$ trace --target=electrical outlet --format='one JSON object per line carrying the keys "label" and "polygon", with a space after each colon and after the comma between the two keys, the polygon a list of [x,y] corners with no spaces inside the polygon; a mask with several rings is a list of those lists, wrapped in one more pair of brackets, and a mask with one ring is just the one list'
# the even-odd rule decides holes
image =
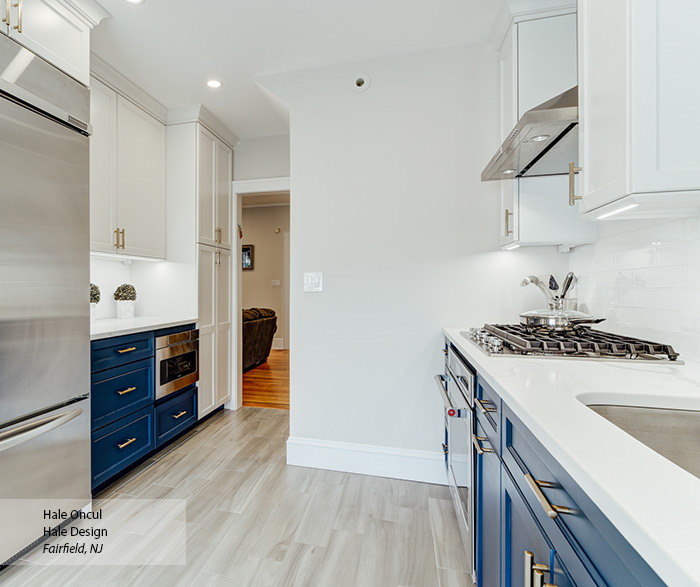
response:
{"label": "electrical outlet", "polygon": [[323,292],[323,273],[308,273],[304,272],[304,292]]}
{"label": "electrical outlet", "polygon": [[281,280],[272,280],[271,284],[273,288],[274,287],[281,287]]}

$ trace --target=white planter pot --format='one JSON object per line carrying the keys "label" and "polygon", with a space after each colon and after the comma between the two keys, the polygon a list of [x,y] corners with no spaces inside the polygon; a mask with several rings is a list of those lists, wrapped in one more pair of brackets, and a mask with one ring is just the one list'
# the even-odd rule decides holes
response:
{"label": "white planter pot", "polygon": [[134,315],[135,301],[117,301],[117,317],[120,319],[133,319]]}
{"label": "white planter pot", "polygon": [[95,316],[97,303],[90,303],[90,321],[91,323],[95,321]]}

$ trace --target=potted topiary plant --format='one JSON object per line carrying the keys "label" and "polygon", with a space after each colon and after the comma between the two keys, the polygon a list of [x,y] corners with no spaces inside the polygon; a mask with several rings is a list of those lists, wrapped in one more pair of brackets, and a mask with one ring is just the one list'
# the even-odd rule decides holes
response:
{"label": "potted topiary plant", "polygon": [[122,284],[114,291],[114,298],[117,303],[117,317],[128,319],[134,318],[134,307],[137,296],[135,287],[130,284]]}
{"label": "potted topiary plant", "polygon": [[100,302],[101,297],[101,293],[99,288],[96,284],[90,283],[90,319],[93,323],[95,319],[95,312],[97,304]]}

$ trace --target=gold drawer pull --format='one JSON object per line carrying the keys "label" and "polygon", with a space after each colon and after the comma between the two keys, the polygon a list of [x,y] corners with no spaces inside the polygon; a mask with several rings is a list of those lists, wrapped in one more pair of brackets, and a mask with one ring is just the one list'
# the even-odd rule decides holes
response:
{"label": "gold drawer pull", "polygon": [[117,352],[121,354],[134,351],[137,350],[137,347],[128,347],[130,348],[118,350]]}
{"label": "gold drawer pull", "polygon": [[545,481],[539,481],[534,479],[531,474],[527,473],[525,476],[527,482],[541,506],[549,518],[553,519],[557,518],[558,514],[578,514],[577,510],[572,509],[567,507],[550,504],[550,503],[542,491],[541,487],[557,488],[557,484]]}
{"label": "gold drawer pull", "polygon": [[479,400],[478,398],[474,398],[474,401],[477,407],[481,412],[482,414],[486,415],[487,413],[496,412],[498,411],[496,407],[490,408],[485,406],[484,404],[491,404],[492,402],[485,400]]}
{"label": "gold drawer pull", "polygon": [[509,219],[513,216],[513,212],[511,212],[507,209],[505,209],[504,220],[505,218],[505,235],[506,237],[512,235],[513,235],[513,230],[509,225]]}
{"label": "gold drawer pull", "polygon": [[121,449],[125,448],[127,446],[136,441],[136,437],[128,439],[126,442],[125,442],[121,444],[118,444],[118,448]]}
{"label": "gold drawer pull", "polygon": [[483,455],[485,453],[493,453],[496,451],[492,448],[487,448],[482,446],[480,442],[487,441],[489,438],[476,436],[475,434],[472,434],[472,442],[476,450],[479,455]]}
{"label": "gold drawer pull", "polygon": [[175,419],[178,419],[183,416],[187,414],[187,411],[183,411],[176,415],[171,416]]}
{"label": "gold drawer pull", "polygon": [[547,584],[543,583],[544,576],[543,572],[549,571],[549,567],[546,565],[534,563],[534,553],[525,550],[524,555],[524,587],[543,587]]}
{"label": "gold drawer pull", "polygon": [[136,387],[130,387],[124,390],[116,392],[121,396],[131,392],[137,389]]}

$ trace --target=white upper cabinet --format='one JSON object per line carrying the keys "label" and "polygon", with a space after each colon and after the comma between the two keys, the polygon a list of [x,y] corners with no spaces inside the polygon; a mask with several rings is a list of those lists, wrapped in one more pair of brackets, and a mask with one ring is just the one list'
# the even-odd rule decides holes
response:
{"label": "white upper cabinet", "polygon": [[[522,20],[514,25],[503,43],[500,54],[501,110],[501,139],[505,138],[523,114],[534,107],[577,85],[577,62],[576,15],[572,13],[529,20]],[[569,206],[567,176],[546,176],[501,181],[500,246],[505,249],[521,246],[550,245],[574,246],[595,241],[596,226],[580,218],[578,206]]]}
{"label": "white upper cabinet", "polygon": [[198,233],[197,242],[204,244],[231,249],[231,215],[232,149],[199,124],[198,144]]}
{"label": "white upper cabinet", "polygon": [[117,221],[121,234],[121,252],[133,255],[162,258],[166,257],[165,227],[166,213],[165,183],[166,137],[164,125],[123,97],[118,95],[117,107]]}
{"label": "white upper cabinet", "polygon": [[700,210],[700,120],[696,113],[700,98],[700,83],[692,72],[700,59],[700,44],[697,40],[697,24],[700,20],[700,3],[695,0],[636,0],[632,2],[611,2],[607,0],[579,0],[579,91],[581,191],[583,207],[591,218],[606,216],[622,217],[683,215]]}
{"label": "white upper cabinet", "polygon": [[91,121],[93,128],[90,145],[91,250],[166,259],[166,139],[165,126],[142,109],[97,80],[93,79],[91,90]]}
{"label": "white upper cabinet", "polygon": [[5,8],[9,9],[9,26],[3,26],[3,32],[8,32],[11,37],[38,55],[84,84],[89,85],[90,69],[90,29],[109,14],[93,0],[6,0],[6,5],[3,9],[3,19],[7,21],[7,12]]}
{"label": "white upper cabinet", "polygon": [[101,252],[115,252],[115,232],[117,225],[116,195],[117,191],[116,173],[117,165],[117,93],[93,78],[90,91],[90,115],[93,131],[90,140],[90,250]]}

